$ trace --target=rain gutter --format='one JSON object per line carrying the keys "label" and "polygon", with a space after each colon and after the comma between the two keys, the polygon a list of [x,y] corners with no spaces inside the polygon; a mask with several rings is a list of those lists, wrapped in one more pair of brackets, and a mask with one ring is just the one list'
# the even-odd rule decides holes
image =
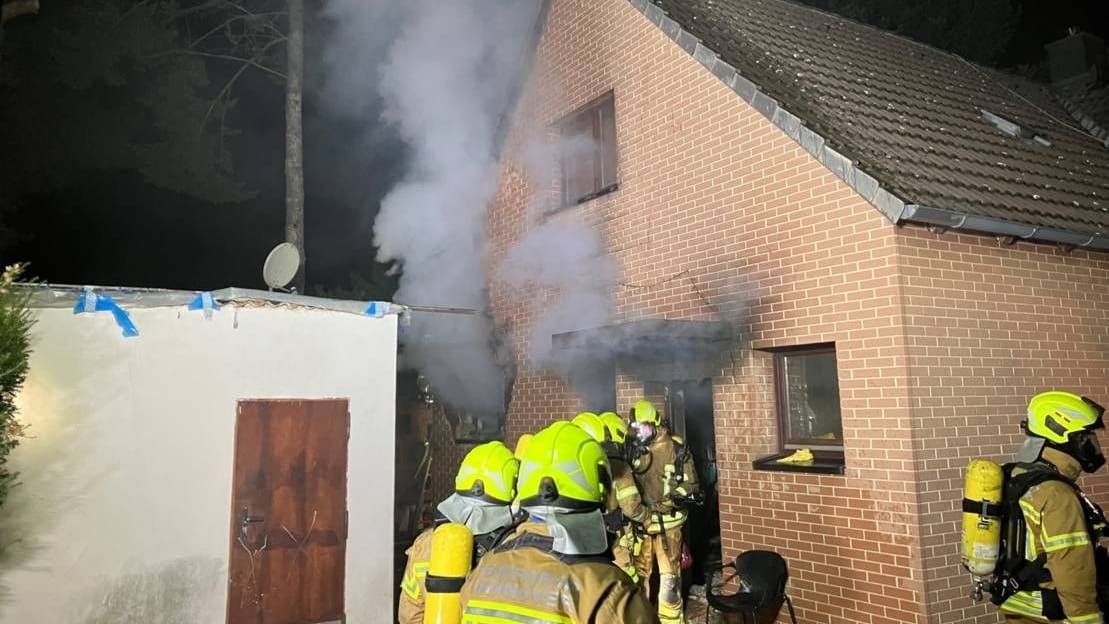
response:
{"label": "rain gutter", "polygon": [[1093,234],[1060,229],[1027,225],[988,217],[979,216],[914,204],[907,204],[901,220],[942,227],[953,230],[986,233],[1023,240],[1034,240],[1074,247],[1102,251],[1109,251],[1109,238],[1097,233]]}

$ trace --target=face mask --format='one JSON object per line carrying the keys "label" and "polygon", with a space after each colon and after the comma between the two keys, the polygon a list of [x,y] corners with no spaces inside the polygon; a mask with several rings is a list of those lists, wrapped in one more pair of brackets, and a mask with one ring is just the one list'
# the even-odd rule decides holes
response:
{"label": "face mask", "polygon": [[655,434],[655,428],[651,423],[637,422],[632,425],[632,428],[635,434],[636,439],[641,442],[646,442],[652,439]]}
{"label": "face mask", "polygon": [[610,458],[623,458],[625,454],[623,445],[612,441],[606,441],[600,444],[605,452],[606,456]]}
{"label": "face mask", "polygon": [[1083,470],[1088,473],[1094,473],[1106,463],[1106,459],[1101,450],[1096,434],[1089,432],[1082,432],[1078,437],[1072,440],[1074,451],[1074,456],[1079,462]]}

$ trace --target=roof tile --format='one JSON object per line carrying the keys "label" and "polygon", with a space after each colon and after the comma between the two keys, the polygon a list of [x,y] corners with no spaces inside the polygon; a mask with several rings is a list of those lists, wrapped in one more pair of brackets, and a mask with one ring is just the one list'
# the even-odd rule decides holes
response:
{"label": "roof tile", "polygon": [[[979,67],[952,54],[844,18],[784,0],[654,0],[685,30],[678,42],[727,82],[735,68],[734,90],[766,116],[780,122],[809,151],[871,200],[884,214],[896,220],[904,209],[899,200],[953,212],[1028,225],[1092,234],[1109,231],[1109,150],[1076,124],[1068,111],[1043,88],[1019,77]],[[983,108],[1048,139],[1050,146],[1006,135],[981,115]],[[703,46],[720,57],[714,65]]]}

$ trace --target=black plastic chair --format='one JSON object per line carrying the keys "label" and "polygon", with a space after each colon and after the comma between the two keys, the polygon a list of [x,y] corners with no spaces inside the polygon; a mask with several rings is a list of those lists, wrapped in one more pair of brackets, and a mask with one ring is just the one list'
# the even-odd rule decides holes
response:
{"label": "black plastic chair", "polygon": [[[776,618],[784,601],[788,608],[791,622],[797,623],[791,599],[785,592],[788,579],[788,567],[783,557],[774,551],[753,550],[739,554],[734,563],[724,564],[723,569],[733,568],[734,573],[723,581],[722,588],[733,578],[739,578],[741,590],[734,594],[718,594],[711,585],[706,593],[710,608],[723,613],[740,613],[745,624],[749,621],[755,624]],[[706,609],[706,623],[710,610]],[[769,615],[774,616],[768,620],[763,620]]]}

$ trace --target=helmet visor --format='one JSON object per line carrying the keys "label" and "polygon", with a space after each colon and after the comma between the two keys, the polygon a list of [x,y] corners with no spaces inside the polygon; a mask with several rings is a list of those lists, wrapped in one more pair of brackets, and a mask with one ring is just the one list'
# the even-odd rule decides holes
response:
{"label": "helmet visor", "polygon": [[1082,396],[1082,401],[1095,411],[1097,415],[1094,423],[1088,426],[1087,429],[1104,429],[1104,424],[1103,419],[1105,411],[1104,407],[1087,397]]}

